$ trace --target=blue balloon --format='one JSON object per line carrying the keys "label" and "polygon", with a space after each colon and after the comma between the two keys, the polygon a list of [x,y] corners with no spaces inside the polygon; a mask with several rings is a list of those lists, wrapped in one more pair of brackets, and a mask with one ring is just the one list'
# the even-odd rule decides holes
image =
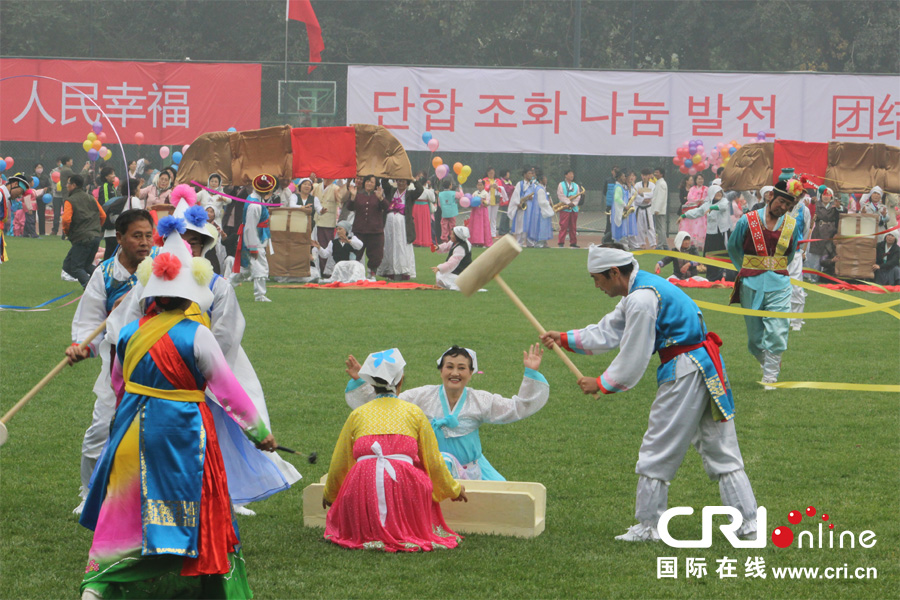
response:
{"label": "blue balloon", "polygon": [[736,149],[734,147],[730,147],[729,150],[729,154],[732,155],[736,152]]}
{"label": "blue balloon", "polygon": [[46,204],[50,204],[52,201],[52,195],[49,193],[45,193],[42,197],[43,202]]}
{"label": "blue balloon", "polygon": [[173,163],[169,168],[176,172],[178,171],[179,165]]}
{"label": "blue balloon", "polygon": [[691,168],[693,165],[693,161],[690,159],[685,159],[683,166],[686,168]]}
{"label": "blue balloon", "polygon": [[5,160],[0,159],[0,171],[5,171],[7,167]]}
{"label": "blue balloon", "polygon": [[180,164],[180,162],[183,156],[181,152],[177,151],[173,153],[172,157],[173,161],[176,165]]}
{"label": "blue balloon", "polygon": [[427,145],[428,143],[433,137],[431,133],[426,131],[426,132],[422,134],[422,138],[423,142]]}
{"label": "blue balloon", "polygon": [[235,132],[237,131],[235,127],[231,127],[226,130],[229,132]]}
{"label": "blue balloon", "polygon": [[32,177],[33,187],[37,187],[38,186],[40,182],[38,178],[39,177],[34,176]]}
{"label": "blue balloon", "polygon": [[472,196],[470,199],[470,207],[472,208],[476,208],[480,206],[482,201],[481,197],[477,196]]}

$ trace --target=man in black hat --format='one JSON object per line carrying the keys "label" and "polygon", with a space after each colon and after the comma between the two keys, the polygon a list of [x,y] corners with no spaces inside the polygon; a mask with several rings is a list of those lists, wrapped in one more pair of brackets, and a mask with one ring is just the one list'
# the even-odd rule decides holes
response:
{"label": "man in black hat", "polygon": [[[790,215],[804,189],[799,180],[791,179],[778,182],[771,190],[773,194],[762,209],[747,213],[740,218],[727,242],[729,255],[735,267],[739,269],[731,302],[739,302],[743,308],[778,312],[790,312],[791,288],[788,267],[796,251],[804,229],[803,217],[796,219]],[[776,383],[781,365],[781,356],[787,347],[789,321],[785,318],[745,316],[748,336],[748,348],[763,368],[763,383]],[[767,385],[766,390],[776,389]]]}

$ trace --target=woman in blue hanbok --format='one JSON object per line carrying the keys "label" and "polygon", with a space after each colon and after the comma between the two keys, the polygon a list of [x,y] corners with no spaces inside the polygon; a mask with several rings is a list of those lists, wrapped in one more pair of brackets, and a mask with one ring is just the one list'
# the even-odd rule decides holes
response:
{"label": "woman in blue hanbok", "polygon": [[[482,452],[479,429],[483,423],[498,424],[512,423],[532,415],[545,405],[549,396],[549,383],[539,371],[543,350],[535,344],[525,352],[523,360],[525,371],[518,393],[510,399],[500,395],[467,387],[470,378],[477,370],[477,357],[474,351],[456,346],[450,347],[437,361],[442,381],[442,385],[430,385],[403,391],[398,397],[420,407],[431,422],[441,451],[453,476],[458,479],[480,480],[506,480],[488,461]],[[345,391],[347,404],[354,410],[375,398],[375,389],[358,377],[360,365],[352,355],[347,360],[347,371],[351,378]]]}

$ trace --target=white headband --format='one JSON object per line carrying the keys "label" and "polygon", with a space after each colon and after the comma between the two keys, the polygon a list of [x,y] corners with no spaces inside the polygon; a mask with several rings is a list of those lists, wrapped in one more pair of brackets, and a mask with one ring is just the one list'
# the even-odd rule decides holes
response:
{"label": "white headband", "polygon": [[629,264],[633,264],[635,268],[639,268],[637,261],[631,253],[620,249],[603,247],[593,244],[589,246],[588,263],[588,271],[591,273],[601,273],[607,271],[613,267],[620,267]]}

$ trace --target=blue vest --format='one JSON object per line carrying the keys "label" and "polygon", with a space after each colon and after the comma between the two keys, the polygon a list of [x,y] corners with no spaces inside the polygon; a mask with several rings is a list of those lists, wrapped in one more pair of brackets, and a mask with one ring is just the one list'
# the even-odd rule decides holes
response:
{"label": "blue vest", "polygon": [[[640,289],[649,289],[655,293],[659,302],[659,311],[656,323],[656,337],[654,347],[654,352],[670,346],[689,346],[703,342],[706,337],[707,331],[701,311],[691,298],[677,287],[663,278],[638,269],[630,292]],[[713,416],[717,420],[731,420],[734,416],[734,402],[724,363],[724,358],[720,357],[725,381],[721,380],[707,351],[703,346],[686,353],[702,372],[707,387],[711,395]],[[657,371],[657,381],[658,385],[675,380],[675,360],[660,365]]]}
{"label": "blue vest", "polygon": [[[111,313],[116,301],[125,295],[133,288],[137,281],[137,277],[136,273],[132,274],[129,278],[123,281],[114,279],[113,274],[115,267],[114,261],[118,260],[117,254],[103,262],[99,266],[103,275],[106,294],[106,302],[105,306],[107,314]],[[159,252],[159,247],[155,246],[151,248],[150,257],[155,258]]]}

